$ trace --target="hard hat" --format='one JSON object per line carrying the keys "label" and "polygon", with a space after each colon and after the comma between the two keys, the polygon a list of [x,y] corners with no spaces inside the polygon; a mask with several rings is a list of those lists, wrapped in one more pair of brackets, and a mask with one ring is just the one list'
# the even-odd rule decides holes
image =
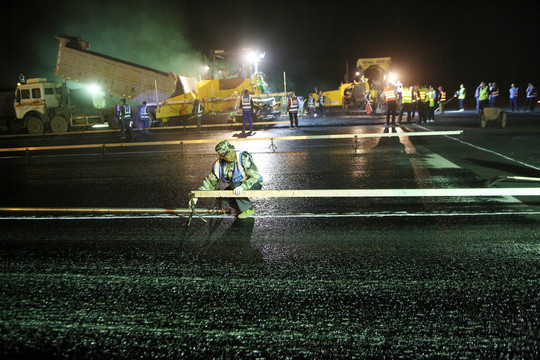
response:
{"label": "hard hat", "polygon": [[441,86],[440,85],[438,89],[440,90],[443,90],[443,87]]}

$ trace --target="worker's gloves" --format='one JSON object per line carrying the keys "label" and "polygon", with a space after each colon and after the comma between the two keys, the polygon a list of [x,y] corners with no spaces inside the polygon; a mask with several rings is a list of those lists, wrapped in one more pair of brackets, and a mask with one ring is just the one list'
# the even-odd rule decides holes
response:
{"label": "worker's gloves", "polygon": [[194,198],[190,199],[189,203],[189,207],[192,208],[194,208],[198,200],[198,198]]}
{"label": "worker's gloves", "polygon": [[238,196],[240,196],[242,193],[244,189],[243,190],[242,186],[239,186],[234,189],[234,194]]}

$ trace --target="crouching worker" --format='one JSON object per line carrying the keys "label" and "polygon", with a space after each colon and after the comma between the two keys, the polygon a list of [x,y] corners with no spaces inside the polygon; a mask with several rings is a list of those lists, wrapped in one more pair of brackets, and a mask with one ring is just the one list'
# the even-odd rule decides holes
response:
{"label": "crouching worker", "polygon": [[[250,154],[246,151],[240,152],[235,150],[234,146],[225,139],[216,145],[215,150],[220,158],[214,163],[212,171],[204,180],[202,186],[197,190],[210,191],[215,189],[219,181],[225,182],[229,186],[224,190],[233,190],[235,195],[240,196],[244,190],[258,190],[262,189],[262,177]],[[239,219],[247,218],[253,215],[254,209],[252,202],[248,198],[235,197],[231,198],[222,198],[221,203],[234,209]],[[197,197],[190,200],[189,206],[194,207],[197,201]]]}

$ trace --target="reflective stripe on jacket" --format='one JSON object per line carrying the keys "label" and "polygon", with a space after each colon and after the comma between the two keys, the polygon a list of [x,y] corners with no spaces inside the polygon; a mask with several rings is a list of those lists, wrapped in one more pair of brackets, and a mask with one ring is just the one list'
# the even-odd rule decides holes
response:
{"label": "reflective stripe on jacket", "polygon": [[125,104],[123,105],[124,109],[124,120],[131,120],[131,109],[130,105]]}
{"label": "reflective stripe on jacket", "polygon": [[298,113],[298,107],[299,105],[298,98],[294,97],[289,99],[289,112],[292,113]]}
{"label": "reflective stripe on jacket", "polygon": [[252,98],[251,95],[245,95],[243,96],[242,97],[242,109],[245,110],[250,110],[251,108],[251,102]]}
{"label": "reflective stripe on jacket", "polygon": [[383,91],[383,92],[385,99],[387,102],[391,101],[395,101],[396,100],[396,96],[395,92],[393,88],[388,88]]}
{"label": "reflective stripe on jacket", "polygon": [[411,103],[412,101],[412,89],[410,88],[404,88],[402,91],[402,103]]}
{"label": "reflective stripe on jacket", "polygon": [[145,105],[140,108],[140,120],[149,120],[150,118],[149,114],[147,112],[147,106]]}

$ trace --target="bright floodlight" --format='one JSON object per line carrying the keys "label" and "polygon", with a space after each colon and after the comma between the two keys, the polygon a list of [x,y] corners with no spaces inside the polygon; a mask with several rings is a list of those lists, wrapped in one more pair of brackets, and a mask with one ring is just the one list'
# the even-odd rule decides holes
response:
{"label": "bright floodlight", "polygon": [[88,91],[93,95],[98,93],[102,90],[101,89],[98,85],[94,84],[88,86]]}
{"label": "bright floodlight", "polygon": [[397,79],[397,74],[393,73],[390,73],[389,76],[389,81],[393,83],[395,83]]}

